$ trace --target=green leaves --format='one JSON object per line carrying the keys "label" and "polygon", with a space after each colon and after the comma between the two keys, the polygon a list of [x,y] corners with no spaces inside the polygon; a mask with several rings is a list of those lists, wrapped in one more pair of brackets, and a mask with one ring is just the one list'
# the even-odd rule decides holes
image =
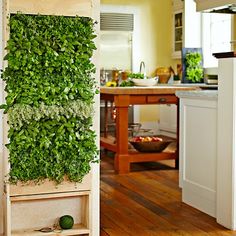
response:
{"label": "green leaves", "polygon": [[44,119],[39,122],[34,121],[27,125],[24,125],[19,131],[11,128],[9,132],[9,138],[11,141],[7,146],[10,152],[10,161],[11,165],[10,180],[13,184],[19,180],[24,181],[32,180],[37,181],[47,178],[55,181],[58,183],[63,180],[64,175],[68,176],[69,180],[77,182],[82,180],[83,176],[90,171],[90,163],[96,160],[97,153],[97,148],[94,141],[95,137],[95,133],[90,128],[92,123],[90,118],[82,120],[75,118],[71,118],[58,121]]}
{"label": "green leaves", "polygon": [[198,52],[190,52],[192,53],[187,53],[185,58],[186,62],[186,75],[188,79],[194,82],[198,82],[202,80],[203,76],[203,69],[201,64],[202,58],[201,54]]}
{"label": "green leaves", "polygon": [[90,59],[95,48],[94,42],[92,41],[95,36],[93,30],[93,22],[90,18],[53,16],[29,15],[17,14],[10,17],[10,39],[7,46],[9,52],[5,57],[8,62],[8,66],[3,74],[3,79],[8,83],[5,89],[8,94],[6,98],[6,102],[8,107],[12,106],[17,103],[26,104],[34,106],[38,106],[41,101],[47,105],[60,104],[72,100],[79,99],[92,101],[94,97],[95,81],[91,76],[95,68]]}
{"label": "green leaves", "polygon": [[129,73],[128,76],[130,78],[140,79],[144,79],[144,74],[140,73]]}
{"label": "green leaves", "polygon": [[90,169],[90,163],[97,161],[98,150],[95,142],[96,138],[95,132],[91,129],[92,123],[94,96],[97,92],[96,84],[93,75],[95,68],[90,59],[96,46],[93,41],[95,37],[92,19],[83,17],[44,16],[16,14],[10,17],[10,38],[7,45],[8,54],[3,58],[8,61],[8,66],[1,76],[6,82],[6,103],[0,106],[8,116],[9,130],[8,137],[10,142],[6,145],[9,150],[9,159],[11,167],[9,175],[10,182],[15,183],[19,181],[26,182],[30,180],[39,181],[47,178],[58,183],[62,181],[66,174],[71,181],[80,182]]}
{"label": "green leaves", "polygon": [[38,108],[23,104],[17,104],[12,107],[8,110],[8,122],[11,128],[18,130],[25,124],[29,124],[33,121],[39,121],[42,119],[50,119],[58,121],[63,120],[66,118],[77,117],[75,118],[83,119],[90,118],[94,113],[92,104],[87,104],[89,103],[79,100],[74,101],[68,101],[65,105],[61,106],[55,105],[48,106],[43,103],[40,104]]}

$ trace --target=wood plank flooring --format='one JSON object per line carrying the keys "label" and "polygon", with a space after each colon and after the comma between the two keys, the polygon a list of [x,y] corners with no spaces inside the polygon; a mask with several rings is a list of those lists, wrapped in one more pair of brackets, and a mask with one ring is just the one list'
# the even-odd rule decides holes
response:
{"label": "wood plank flooring", "polygon": [[178,171],[174,169],[174,161],[170,160],[157,163],[132,164],[131,169],[131,173],[123,175],[115,175],[113,168],[113,158],[111,153],[101,155],[101,162],[101,229],[100,236],[124,236],[128,235],[137,236],[166,236],[170,235],[193,236],[223,236],[236,235],[236,232],[228,230],[216,223],[215,219],[181,202],[181,191],[178,186]]}

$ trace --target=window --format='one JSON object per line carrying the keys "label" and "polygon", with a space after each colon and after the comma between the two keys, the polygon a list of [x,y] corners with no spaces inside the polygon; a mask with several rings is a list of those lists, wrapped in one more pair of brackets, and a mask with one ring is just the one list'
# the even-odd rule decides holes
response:
{"label": "window", "polygon": [[231,37],[231,15],[229,14],[215,13],[203,13],[202,42],[203,47],[204,67],[217,67],[218,65],[218,61],[213,55],[212,57],[212,53],[220,52],[224,52],[231,51],[231,43],[230,45]]}

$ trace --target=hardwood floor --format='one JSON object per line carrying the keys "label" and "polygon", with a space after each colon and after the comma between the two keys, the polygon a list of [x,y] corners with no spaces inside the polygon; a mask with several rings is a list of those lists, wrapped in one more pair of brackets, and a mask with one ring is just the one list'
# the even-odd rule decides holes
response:
{"label": "hardwood floor", "polygon": [[113,170],[113,159],[110,152],[106,155],[102,154],[101,163],[101,229],[101,236],[124,236],[128,235],[137,236],[166,236],[170,235],[193,236],[200,236],[215,235],[219,236],[236,235],[236,230],[235,232],[228,230],[216,223],[215,219],[181,202],[181,191],[178,186],[178,171],[174,169],[174,161],[161,161],[158,163],[132,164],[131,169],[131,173],[123,175],[116,175]]}

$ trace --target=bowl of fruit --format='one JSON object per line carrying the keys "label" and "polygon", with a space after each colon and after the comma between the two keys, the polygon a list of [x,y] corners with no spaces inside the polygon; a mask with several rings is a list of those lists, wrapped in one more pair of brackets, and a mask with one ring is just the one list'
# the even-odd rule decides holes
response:
{"label": "bowl of fruit", "polygon": [[135,149],[140,152],[162,152],[173,140],[161,138],[162,137],[152,136],[136,136],[131,139],[130,142]]}

